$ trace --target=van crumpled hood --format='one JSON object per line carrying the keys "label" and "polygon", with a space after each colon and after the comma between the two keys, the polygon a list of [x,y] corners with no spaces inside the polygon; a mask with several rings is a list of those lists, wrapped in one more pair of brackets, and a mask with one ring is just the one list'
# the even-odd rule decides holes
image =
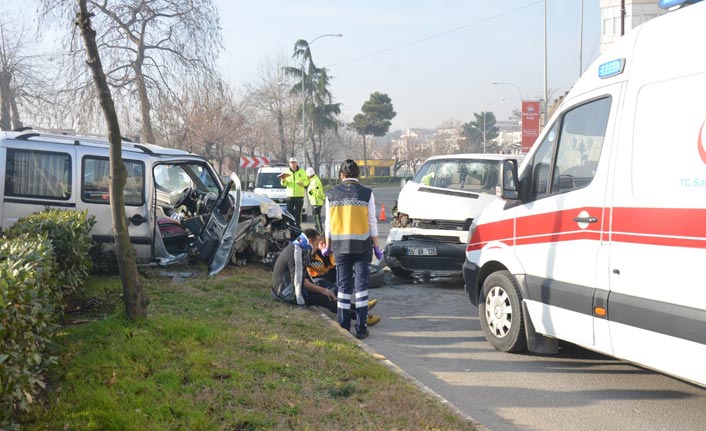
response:
{"label": "van crumpled hood", "polygon": [[[260,212],[268,217],[276,219],[282,219],[282,208],[275,202],[266,195],[246,191],[241,193],[241,210],[248,208],[256,207],[260,207]],[[229,192],[234,196],[234,191]]]}

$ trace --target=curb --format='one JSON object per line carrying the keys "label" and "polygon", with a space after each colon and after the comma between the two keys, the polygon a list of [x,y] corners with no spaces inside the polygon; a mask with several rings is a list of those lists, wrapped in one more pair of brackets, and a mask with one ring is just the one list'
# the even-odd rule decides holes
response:
{"label": "curb", "polygon": [[416,386],[426,393],[437,399],[446,406],[459,417],[473,425],[479,431],[489,431],[488,428],[462,411],[452,403],[417,379],[405,371],[393,362],[381,354],[376,351],[362,340],[355,338],[350,332],[343,329],[337,322],[333,320],[326,314],[319,310],[310,310],[316,314],[330,325],[335,328],[341,333],[351,338],[363,350],[367,353],[374,359],[378,360],[394,372],[411,382]]}

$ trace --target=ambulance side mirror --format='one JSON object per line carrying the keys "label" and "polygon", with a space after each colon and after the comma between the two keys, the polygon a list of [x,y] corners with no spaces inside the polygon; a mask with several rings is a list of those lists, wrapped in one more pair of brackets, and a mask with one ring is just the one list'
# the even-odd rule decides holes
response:
{"label": "ambulance side mirror", "polygon": [[517,161],[513,159],[503,160],[503,172],[501,184],[501,198],[509,200],[515,200],[519,199],[519,187],[518,168]]}

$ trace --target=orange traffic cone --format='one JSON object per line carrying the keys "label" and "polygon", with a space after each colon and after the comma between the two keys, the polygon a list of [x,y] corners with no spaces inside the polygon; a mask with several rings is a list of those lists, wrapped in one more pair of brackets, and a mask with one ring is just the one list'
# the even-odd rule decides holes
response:
{"label": "orange traffic cone", "polygon": [[384,202],[382,205],[381,203],[381,208],[379,217],[379,221],[386,221],[386,217],[385,208]]}

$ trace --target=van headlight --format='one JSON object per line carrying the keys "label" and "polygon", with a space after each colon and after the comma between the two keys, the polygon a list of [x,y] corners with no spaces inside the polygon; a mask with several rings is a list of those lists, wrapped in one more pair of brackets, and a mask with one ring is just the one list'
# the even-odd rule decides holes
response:
{"label": "van headlight", "polygon": [[400,227],[404,228],[405,227],[409,224],[409,217],[408,215],[403,213],[399,213],[399,221]]}

